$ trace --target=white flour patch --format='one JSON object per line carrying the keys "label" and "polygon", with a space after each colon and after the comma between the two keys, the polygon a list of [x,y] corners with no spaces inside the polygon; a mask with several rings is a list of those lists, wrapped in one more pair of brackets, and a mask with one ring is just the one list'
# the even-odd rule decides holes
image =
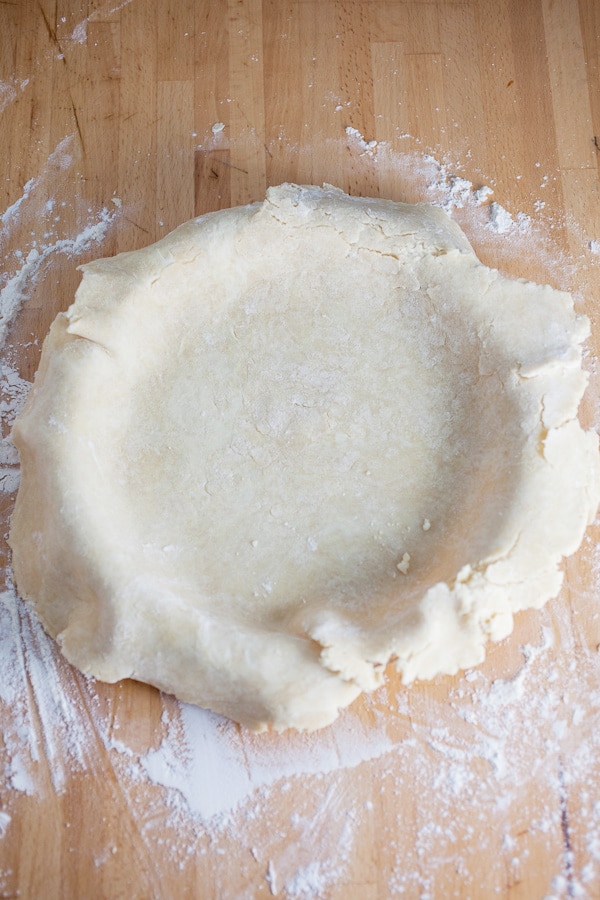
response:
{"label": "white flour patch", "polygon": [[304,740],[282,735],[275,744],[263,744],[260,740],[241,733],[236,725],[209,712],[187,704],[182,704],[174,721],[166,721],[167,731],[160,747],[141,758],[141,765],[154,782],[175,791],[182,797],[191,813],[204,821],[225,816],[245,803],[256,789],[271,786],[284,778],[329,773],[355,768],[363,762],[380,757],[394,746],[384,732],[378,728],[365,731],[351,715],[337,721],[331,727]]}
{"label": "white flour patch", "polygon": [[23,192],[17,200],[7,208],[0,218],[0,241],[10,234],[8,230],[12,221],[17,215],[20,207],[23,202],[29,198],[31,190],[35,187],[37,180],[32,178],[24,185]]}
{"label": "white flour patch", "polygon": [[7,106],[17,98],[17,89],[13,83],[4,81],[0,81],[0,113],[2,113]]}
{"label": "white flour patch", "polygon": [[496,233],[501,235],[509,233],[515,226],[515,221],[509,212],[502,206],[499,203],[493,202],[490,208],[490,219],[488,227]]}
{"label": "white flour patch", "polygon": [[28,78],[18,80],[14,78],[7,81],[0,81],[0,114],[6,109],[8,105],[16,100],[21,92],[23,92],[30,83],[30,79]]}
{"label": "white flour patch", "polygon": [[[0,249],[3,253],[3,273],[0,277],[0,348],[4,343],[8,331],[15,320],[23,304],[50,269],[52,262],[57,256],[78,257],[103,241],[117,215],[117,210],[104,208],[88,211],[86,223],[75,236],[69,234],[62,222],[66,202],[55,199],[72,189],[70,183],[74,161],[74,134],[62,138],[49,156],[40,173],[26,182],[20,195],[0,216]],[[23,235],[23,241],[18,249],[10,250],[15,234]]]}
{"label": "white flour patch", "polygon": [[49,181],[55,182],[55,171],[63,171],[71,167],[73,159],[69,152],[75,136],[71,134],[64,137],[57,145],[54,150],[49,156],[40,174],[28,180],[24,186],[21,196],[8,207],[0,217],[0,247],[4,246],[11,234],[11,230],[17,225],[27,206],[26,202],[35,196],[36,192],[43,192],[45,198]]}
{"label": "white flour patch", "polygon": [[428,185],[428,190],[433,196],[435,204],[441,206],[450,216],[454,210],[469,207],[485,205],[493,193],[493,189],[486,185],[476,188],[472,182],[455,173],[446,165],[437,161],[433,156],[426,154],[423,159],[431,164],[433,172],[433,176]]}
{"label": "white flour patch", "polygon": [[18,374],[17,370],[4,360],[0,360],[0,421],[1,427],[0,450],[0,493],[11,493],[17,490],[19,480],[19,463],[17,451],[9,437],[10,428],[23,407],[31,385]]}
{"label": "white flour patch", "polygon": [[320,861],[313,861],[306,866],[299,868],[291,878],[286,881],[285,886],[286,893],[288,897],[300,900],[300,898],[316,898],[324,896],[326,890],[340,878],[340,866],[332,866]]}
{"label": "white flour patch", "polygon": [[357,143],[361,150],[369,157],[374,157],[379,143],[375,140],[366,140],[360,132],[360,131],[353,127],[349,126],[344,129],[349,138]]}
{"label": "white flour patch", "polygon": [[116,4],[113,2],[104,3],[91,14],[75,26],[70,36],[70,41],[74,43],[84,43],[87,39],[87,27],[89,23],[98,20],[102,20],[117,12],[133,1],[131,0],[121,0],[121,2]]}
{"label": "white flour patch", "polygon": [[581,241],[581,258],[579,262],[558,245],[553,235],[558,223],[545,212],[545,204],[532,204],[536,215],[530,216],[520,211],[512,214],[496,199],[496,188],[482,182],[472,182],[463,176],[456,165],[448,161],[441,162],[428,152],[397,152],[381,141],[377,149],[380,168],[394,172],[395,199],[411,202],[426,201],[442,207],[464,230],[479,257],[487,264],[495,267],[511,277],[519,276],[540,282],[550,281],[557,288],[569,291],[575,282],[580,288],[585,271],[580,264],[586,256],[593,259],[589,251],[589,238]]}
{"label": "white flour patch", "polygon": [[0,348],[4,342],[8,330],[14,321],[24,301],[31,290],[47,272],[50,259],[58,253],[73,257],[88,251],[95,244],[99,244],[103,241],[116,214],[105,208],[100,210],[76,237],[59,239],[51,243],[43,243],[39,246],[30,249],[21,266],[4,284],[0,290]]}
{"label": "white flour patch", "polygon": [[11,821],[11,816],[4,812],[0,811],[0,838],[4,837],[9,826]]}
{"label": "white flour patch", "polygon": [[11,713],[11,721],[4,727],[2,757],[6,781],[16,791],[34,795],[47,774],[55,790],[63,790],[71,766],[83,767],[93,742],[87,721],[79,702],[77,679],[65,679],[65,673],[54,644],[44,631],[35,616],[24,603],[18,600],[9,581],[0,595],[0,701]]}

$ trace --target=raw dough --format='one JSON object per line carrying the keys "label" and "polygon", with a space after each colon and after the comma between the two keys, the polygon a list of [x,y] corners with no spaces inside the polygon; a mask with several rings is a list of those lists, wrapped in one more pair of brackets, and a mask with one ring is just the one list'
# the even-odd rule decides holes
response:
{"label": "raw dough", "polygon": [[12,432],[22,460],[22,481],[10,532],[15,576],[20,593],[33,601],[45,627],[74,665],[104,681],[137,678],[253,727],[313,729],[326,725],[361,692],[380,685],[386,663],[394,659],[406,682],[474,665],[483,659],[485,641],[508,635],[515,611],[541,605],[560,590],[560,558],[576,551],[600,498],[597,437],[581,429],[576,410],[586,384],[580,346],[588,333],[588,320],[574,313],[570,296],[547,287],[508,279],[480,264],[459,227],[437,208],[350,197],[336,189],[287,185],[269,190],[265,202],[199,217],[148,248],[86,265],[74,305],[52,325],[27,407]]}

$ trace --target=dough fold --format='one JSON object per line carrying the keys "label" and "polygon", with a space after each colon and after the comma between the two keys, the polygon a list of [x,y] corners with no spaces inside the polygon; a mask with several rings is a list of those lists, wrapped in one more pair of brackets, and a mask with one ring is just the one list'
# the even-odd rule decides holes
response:
{"label": "dough fold", "polygon": [[103,681],[136,678],[252,727],[315,729],[329,724],[359,693],[381,684],[386,664],[394,661],[406,683],[481,663],[487,642],[509,635],[516,611],[541,605],[560,591],[562,558],[576,551],[600,501],[598,437],[583,430],[576,415],[588,379],[582,369],[582,346],[590,327],[564,292],[504,277],[480,263],[460,228],[438,208],[351,197],[336,189],[286,184],[268,190],[265,202],[195,218],[149,248],[87,264],[73,305],[52,324],[28,404],[12,430],[23,472],[10,533],[16,584],[71,663]]}

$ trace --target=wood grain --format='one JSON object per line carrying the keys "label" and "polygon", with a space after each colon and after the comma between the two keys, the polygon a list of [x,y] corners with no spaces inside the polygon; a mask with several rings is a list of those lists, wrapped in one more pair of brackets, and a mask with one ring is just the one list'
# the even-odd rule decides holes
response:
{"label": "wood grain", "polygon": [[[528,216],[532,229],[505,240],[486,229],[472,209],[454,210],[483,261],[503,271],[570,289],[593,322],[590,352],[598,352],[600,257],[590,251],[600,239],[600,5],[594,0],[123,0],[18,0],[0,3],[0,208],[19,207],[0,234],[6,285],[32,247],[43,252],[24,284],[23,305],[4,351],[4,361],[32,380],[42,339],[57,312],[69,306],[78,282],[77,265],[93,257],[143,247],[194,215],[261,199],[270,184],[331,182],[352,193],[411,201],[429,199],[428,157],[438,160],[437,178],[452,173],[494,190],[494,199],[514,215]],[[35,675],[26,649],[21,657],[27,688],[19,709],[1,702],[4,740],[0,745],[0,809],[10,817],[0,841],[0,896],[30,898],[184,898],[315,897],[366,900],[396,896],[482,898],[600,897],[600,746],[590,737],[586,760],[549,753],[547,763],[530,757],[531,776],[509,803],[491,759],[473,753],[460,769],[447,766],[459,734],[484,741],[464,724],[477,699],[461,677],[403,689],[392,672],[388,689],[356,703],[351,714],[364,736],[384,727],[396,751],[326,772],[279,779],[272,790],[256,794],[222,831],[182,812],[174,819],[161,785],[127,776],[121,744],[134,760],[158,748],[179,711],[176,702],[143,684],[95,685],[50,654],[78,732],[87,736],[77,764],[67,743],[55,747],[36,696]],[[517,684],[522,645],[540,646],[541,623],[551,635],[552,687],[534,678],[527,690],[564,696],[564,721],[595,728],[598,701],[584,692],[600,639],[595,530],[579,553],[567,563],[565,589],[546,610],[519,616],[514,637],[491,649],[481,677]],[[37,748],[30,792],[16,788],[9,769],[23,706]],[[551,722],[529,722],[512,708],[493,722],[516,732],[512,745],[526,759],[529,732],[547,733],[547,748],[557,747]],[[240,733],[245,754],[306,750],[308,738]],[[103,242],[75,251],[69,244],[104,209],[112,217]],[[590,359],[591,382],[582,416],[593,425],[599,393],[594,361]],[[29,627],[24,611],[13,620],[12,641],[25,646]],[[346,129],[379,143],[371,154]],[[4,532],[14,498],[2,495]],[[540,710],[523,696],[523,709]],[[342,753],[338,731],[331,743]]]}

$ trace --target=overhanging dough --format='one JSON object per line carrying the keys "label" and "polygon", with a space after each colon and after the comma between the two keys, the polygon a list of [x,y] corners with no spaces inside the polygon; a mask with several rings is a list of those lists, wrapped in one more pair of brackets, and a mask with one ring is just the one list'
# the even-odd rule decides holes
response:
{"label": "overhanging dough", "polygon": [[137,678],[253,727],[313,729],[326,725],[361,692],[380,685],[386,663],[394,659],[406,682],[480,663],[486,641],[508,635],[515,611],[541,605],[561,589],[560,559],[576,550],[600,500],[597,437],[581,429],[576,412],[587,381],[581,367],[581,344],[588,334],[587,318],[575,315],[569,295],[505,277],[479,263],[461,230],[439,208],[349,197],[337,189],[284,185],[269,190],[265,202],[193,219],[150,248],[85,265],[74,305],[51,326],[30,398],[12,433],[21,457],[22,479],[10,534],[17,585],[72,663],[104,681]]}

